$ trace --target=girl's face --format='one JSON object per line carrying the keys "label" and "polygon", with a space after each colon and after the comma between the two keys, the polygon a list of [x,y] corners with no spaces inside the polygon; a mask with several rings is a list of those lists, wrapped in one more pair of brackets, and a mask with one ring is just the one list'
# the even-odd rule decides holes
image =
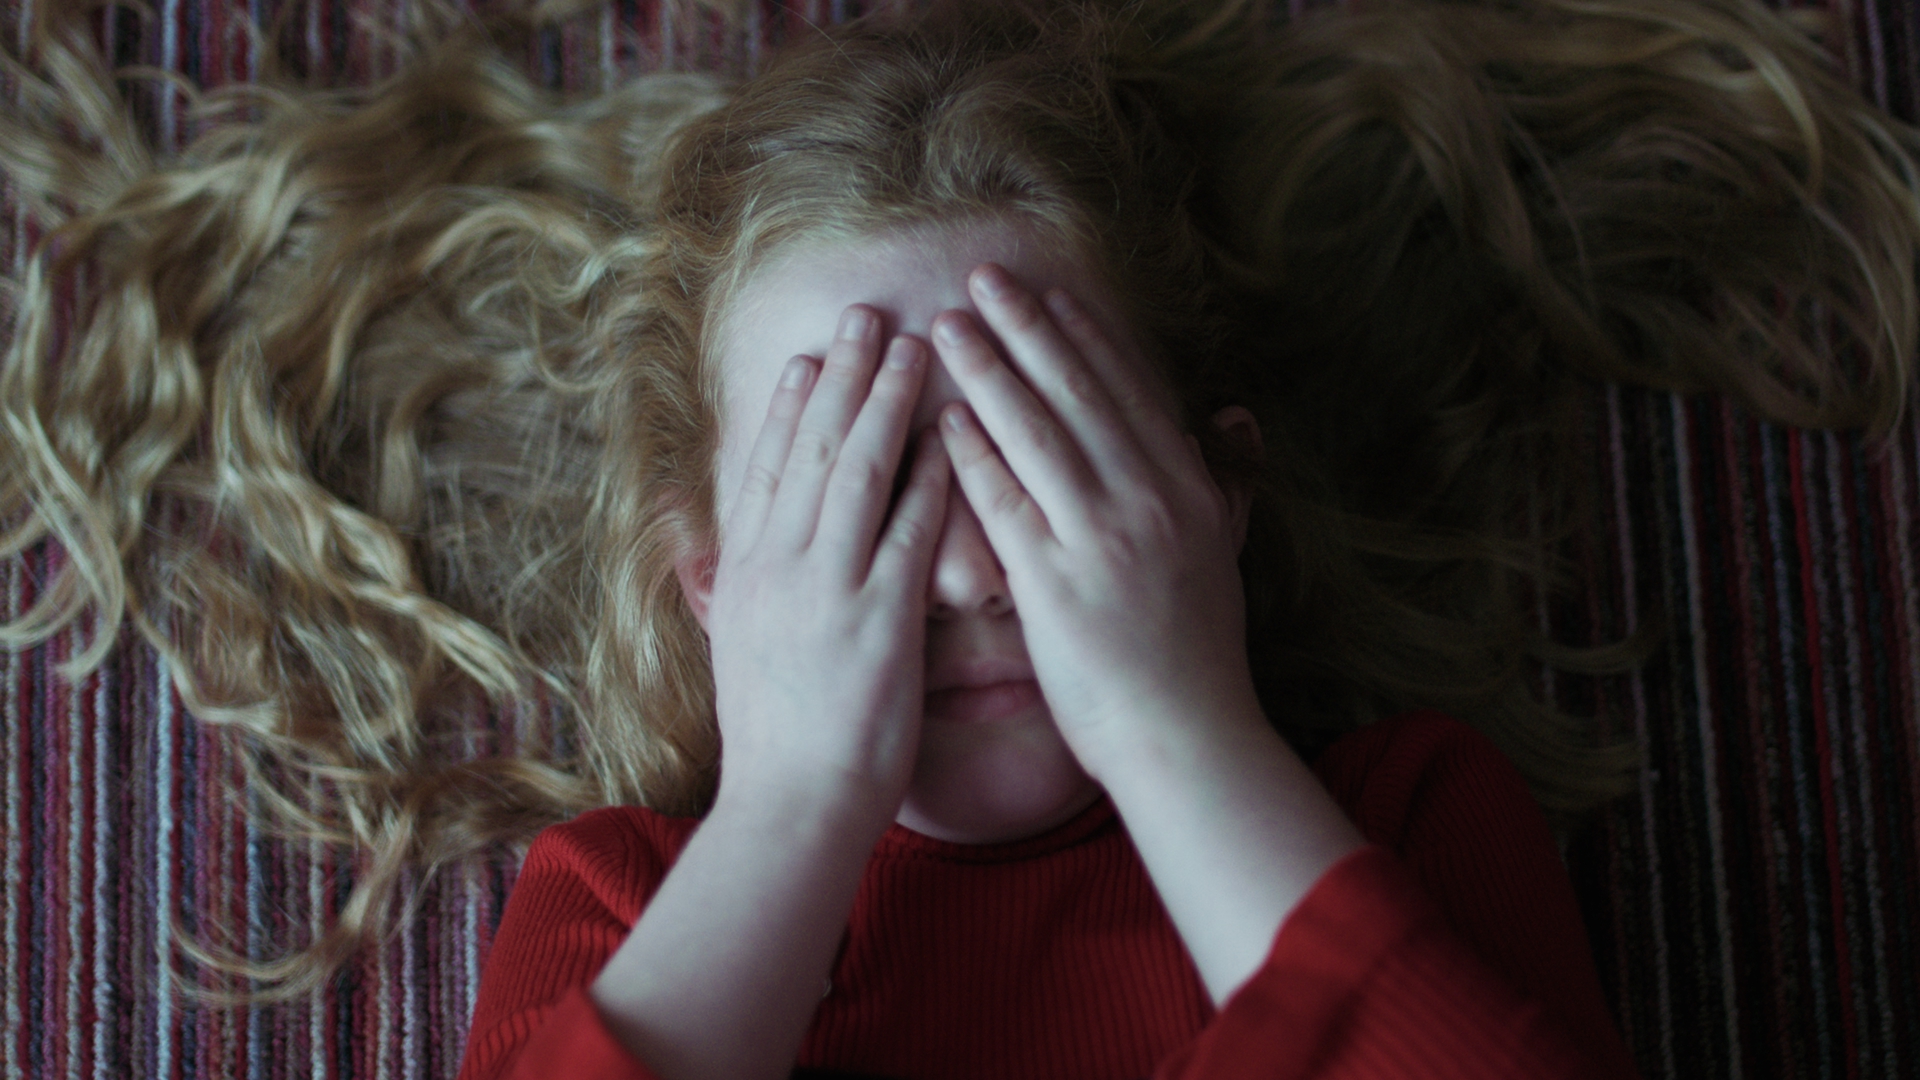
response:
{"label": "girl's face", "polygon": [[[1112,298],[1074,253],[1058,250],[1015,222],[987,218],[956,226],[915,230],[850,243],[803,243],[777,256],[750,276],[715,337],[725,394],[715,504],[724,523],[784,365],[795,354],[825,357],[844,309],[858,302],[881,313],[885,338],[904,333],[922,339],[928,366],[906,446],[951,402],[966,399],[927,341],[934,316],[948,309],[964,309],[991,336],[968,294],[966,276],[984,261],[998,262],[1037,293],[1058,285],[1080,299],[1122,344],[1136,341]],[[963,843],[988,843],[1031,835],[1071,818],[1099,797],[1099,786],[1078,766],[1042,700],[1013,714],[985,721],[953,722],[928,715],[923,724],[916,769],[897,822],[926,835]],[[973,659],[1005,659],[1028,664],[1021,624],[999,562],[956,480],[950,482],[944,530],[935,550],[927,595],[926,670],[929,676]],[[709,592],[688,565],[679,575],[691,606],[705,627]]]}

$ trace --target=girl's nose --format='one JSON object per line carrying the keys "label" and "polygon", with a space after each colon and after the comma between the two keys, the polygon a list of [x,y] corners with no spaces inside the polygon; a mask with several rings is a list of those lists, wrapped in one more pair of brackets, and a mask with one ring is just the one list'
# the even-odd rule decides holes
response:
{"label": "girl's nose", "polygon": [[937,543],[929,581],[928,618],[947,619],[975,616],[999,616],[1013,609],[1011,594],[1005,582],[1004,571],[990,545],[982,526],[956,481],[949,484],[948,502],[942,534]]}

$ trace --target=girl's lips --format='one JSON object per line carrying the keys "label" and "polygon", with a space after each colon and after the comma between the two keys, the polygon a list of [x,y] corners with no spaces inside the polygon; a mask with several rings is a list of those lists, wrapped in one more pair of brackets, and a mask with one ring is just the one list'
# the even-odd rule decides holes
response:
{"label": "girl's lips", "polygon": [[1002,682],[984,686],[936,691],[926,695],[926,718],[955,723],[987,722],[1004,718],[1040,705],[1044,700],[1034,679],[1021,679]]}

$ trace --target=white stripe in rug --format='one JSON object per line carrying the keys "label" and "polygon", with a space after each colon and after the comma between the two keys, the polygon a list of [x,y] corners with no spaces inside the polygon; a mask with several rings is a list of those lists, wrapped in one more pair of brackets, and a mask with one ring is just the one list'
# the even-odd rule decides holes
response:
{"label": "white stripe in rug", "polygon": [[1707,813],[1714,892],[1713,910],[1722,973],[1721,1000],[1725,1009],[1727,1075],[1742,1075],[1738,1004],[1728,918],[1731,902],[1726,875],[1719,779],[1715,757],[1716,745],[1704,608],[1701,593],[1705,585],[1694,511],[1690,433],[1684,400],[1678,395],[1668,395],[1674,438],[1674,463],[1687,573],[1687,598],[1696,698],[1696,725],[1700,732],[1702,783]]}
{"label": "white stripe in rug", "polygon": [[172,1076],[172,974],[168,954],[174,879],[172,849],[174,827],[171,780],[176,721],[169,663],[164,656],[156,656],[154,667],[156,716],[154,742],[156,750],[154,767],[157,813],[154,874],[155,898],[154,948],[158,965],[156,975],[156,1050],[155,1077]]}
{"label": "white stripe in rug", "polygon": [[[63,806],[67,816],[67,858],[65,886],[61,891],[67,908],[67,946],[65,952],[65,1037],[64,1042],[67,1080],[80,1080],[80,1035],[83,916],[91,911],[91,905],[81,902],[74,892],[84,880],[81,855],[87,839],[83,830],[85,815],[81,808],[86,790],[81,748],[85,741],[84,721],[87,678],[69,684],[66,751],[67,765],[67,791]],[[76,625],[72,638],[77,647],[87,639]],[[97,685],[98,675],[91,676]]]}
{"label": "white stripe in rug", "polygon": [[[1676,1074],[1672,1024],[1671,977],[1663,898],[1665,894],[1659,838],[1654,816],[1656,778],[1649,766],[1643,764],[1640,773],[1641,832],[1650,887],[1644,891],[1650,907],[1649,929],[1652,934],[1656,992],[1658,998],[1659,1044],[1666,1075]],[[1630,636],[1640,628],[1637,606],[1638,582],[1626,482],[1627,471],[1619,384],[1610,383],[1607,389],[1616,517],[1620,533],[1615,547],[1620,556],[1627,632]],[[1644,666],[1633,671],[1629,681],[1634,705],[1633,724],[1636,742],[1645,750],[1650,750]],[[1631,1021],[1632,1011],[1622,1008],[1622,1021]]]}
{"label": "white stripe in rug", "polygon": [[[0,754],[0,771],[5,773],[5,843],[0,849],[6,863],[0,877],[0,945],[1,978],[0,995],[7,1037],[0,1038],[0,1064],[4,1064],[5,1080],[24,1080],[20,1040],[14,1034],[24,1032],[25,1025],[19,993],[21,978],[19,967],[20,950],[19,909],[16,901],[21,885],[20,861],[26,853],[16,840],[21,834],[19,773],[24,752],[24,725],[17,693],[11,691],[22,683],[23,651],[6,650],[5,743],[4,754]],[[8,616],[10,620],[21,610],[24,557],[8,560]]]}
{"label": "white stripe in rug", "polygon": [[[329,983],[322,983],[313,990],[309,999],[309,1031],[311,1066],[308,1076],[318,1079],[330,1075],[330,1062],[326,1052],[325,1023],[329,1001]],[[317,941],[321,935],[324,906],[322,867],[325,851],[317,837],[308,839],[308,894],[311,940]],[[308,806],[317,805],[318,781],[310,776],[307,783]]]}
{"label": "white stripe in rug", "polygon": [[[1850,799],[1839,798],[1843,862],[1858,858],[1859,866],[1842,874],[1851,883],[1862,872],[1865,880],[1864,902],[1874,959],[1893,956],[1888,943],[1879,871],[1881,855],[1874,826],[1873,754],[1868,745],[1870,718],[1864,649],[1872,628],[1855,602],[1856,589],[1873,590],[1875,582],[1856,585],[1856,576],[1866,574],[1869,568],[1855,563],[1851,524],[1858,521],[1865,527],[1859,538],[1859,549],[1870,554],[1873,541],[1870,524],[1873,507],[1863,500],[1849,516],[1843,499],[1846,487],[1841,468],[1842,456],[1852,458],[1856,438],[1821,432],[1827,453],[1828,509],[1834,523],[1833,553],[1827,564],[1833,570],[1839,596],[1848,695],[1845,709],[1836,710],[1834,730],[1836,791],[1849,791],[1856,797],[1862,823],[1855,828]],[[1891,1012],[1892,995],[1886,963],[1858,963],[1852,968],[1857,990],[1864,990],[1869,967],[1875,977],[1874,994],[1859,993],[1854,1000],[1877,999],[1880,1028],[1876,1034],[1865,1009],[1860,1010],[1858,1053],[1872,1072],[1887,1076],[1902,1075],[1894,1061],[1897,1026]],[[1851,744],[1855,760],[1844,765],[1837,750]],[[1873,1054],[1876,1043],[1882,1043],[1880,1055]]]}
{"label": "white stripe in rug", "polygon": [[[119,684],[118,678],[108,679],[105,668],[96,680],[93,731],[93,779],[94,797],[93,850],[94,876],[90,905],[94,914],[93,941],[94,1076],[100,1080],[112,1080],[108,1062],[115,1014],[112,1008],[112,973],[109,944],[119,937],[112,930],[115,908],[108,893],[109,849],[114,845],[107,794],[114,782],[108,733],[116,702],[109,689]],[[115,653],[113,671],[123,671],[122,654]]]}

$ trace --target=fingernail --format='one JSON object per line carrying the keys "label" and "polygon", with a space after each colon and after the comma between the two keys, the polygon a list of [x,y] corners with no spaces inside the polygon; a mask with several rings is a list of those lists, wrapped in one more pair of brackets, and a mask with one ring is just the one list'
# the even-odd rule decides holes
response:
{"label": "fingernail", "polygon": [[948,410],[944,416],[944,422],[949,429],[956,432],[962,432],[965,427],[965,422],[963,410],[957,408]]}
{"label": "fingernail", "polygon": [[912,368],[919,358],[919,347],[910,337],[896,337],[889,348],[886,362],[888,367],[900,370],[907,370]]}
{"label": "fingernail", "polygon": [[782,386],[789,389],[798,388],[804,384],[808,377],[810,365],[803,357],[794,357],[789,363],[781,381]]}
{"label": "fingernail", "polygon": [[980,291],[993,298],[1003,298],[1011,292],[1013,284],[1009,276],[997,266],[987,266],[975,274],[974,281]]}
{"label": "fingernail", "polygon": [[1056,318],[1064,320],[1072,317],[1074,313],[1074,305],[1072,300],[1065,292],[1056,290],[1048,293],[1045,298],[1046,305]]}
{"label": "fingernail", "polygon": [[962,343],[965,337],[957,318],[949,318],[941,321],[935,328],[936,333],[945,344],[952,345],[958,345]]}
{"label": "fingernail", "polygon": [[851,341],[861,340],[866,336],[872,322],[871,316],[861,308],[850,308],[843,316],[839,330],[840,339]]}

